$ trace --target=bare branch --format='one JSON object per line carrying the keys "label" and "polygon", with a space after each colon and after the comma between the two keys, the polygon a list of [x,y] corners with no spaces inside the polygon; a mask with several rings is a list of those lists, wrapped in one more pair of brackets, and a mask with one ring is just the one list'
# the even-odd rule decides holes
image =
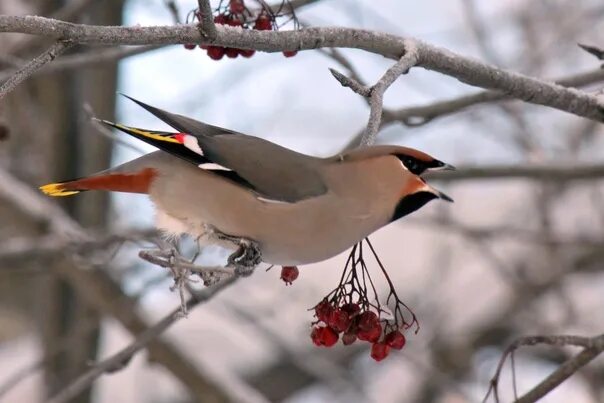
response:
{"label": "bare branch", "polygon": [[74,44],[70,41],[66,40],[59,40],[46,51],[34,59],[18,71],[10,78],[0,86],[0,99],[1,99],[15,88],[22,82],[38,70],[53,60]]}
{"label": "bare branch", "polygon": [[350,78],[334,69],[330,68],[329,70],[336,79],[342,86],[350,88],[356,93],[362,96],[367,98],[371,96],[371,88],[364,85],[355,79],[354,78]]}
{"label": "bare branch", "polygon": [[217,38],[217,31],[215,23],[214,24],[212,9],[209,0],[198,0],[199,11],[200,17],[199,29],[202,37],[211,41]]}
{"label": "bare branch", "polygon": [[[129,345],[118,353],[96,364],[88,371],[77,378],[70,384],[53,397],[46,402],[49,403],[62,403],[70,401],[91,385],[97,378],[106,373],[111,373],[123,369],[135,354],[144,348],[151,342],[158,337],[173,324],[184,316],[181,313],[180,309],[177,309],[156,324],[137,336],[135,340]],[[236,279],[233,278],[206,289],[202,292],[198,293],[187,302],[187,309],[191,309],[207,301],[219,292],[233,283]]]}
{"label": "bare branch", "polygon": [[523,346],[533,346],[539,344],[543,344],[560,347],[567,346],[575,346],[584,347],[583,351],[574,357],[568,360],[542,382],[526,394],[515,401],[517,403],[531,403],[535,402],[548,393],[573,374],[580,368],[588,363],[601,353],[604,349],[604,334],[590,338],[579,336],[566,335],[554,336],[534,336],[522,337],[514,341],[504,352],[499,362],[495,373],[490,382],[490,387],[483,401],[485,403],[492,392],[496,402],[500,401],[498,390],[498,386],[499,380],[503,366],[508,356],[512,355],[517,349]]}
{"label": "bare branch", "polygon": [[[57,60],[43,69],[35,71],[31,76],[35,76],[41,74],[53,74],[58,72],[62,72],[66,70],[92,66],[95,67],[102,63],[112,63],[128,57],[137,55],[158,49],[160,46],[150,45],[130,48],[113,48],[81,53],[62,57]],[[17,71],[15,68],[10,70],[4,70],[0,71],[0,81],[5,80]],[[22,63],[20,63],[21,59],[16,58],[12,60],[15,67],[19,67]]]}
{"label": "bare branch", "polygon": [[404,40],[404,46],[405,54],[395,65],[388,69],[379,81],[371,88],[370,101],[370,115],[365,134],[361,141],[361,145],[370,145],[374,143],[381,125],[381,121],[383,105],[383,96],[385,92],[394,82],[399,76],[408,72],[410,68],[417,64],[419,60],[419,56],[417,47],[414,41],[410,40]]}
{"label": "bare branch", "polygon": [[[601,122],[604,118],[603,103],[598,97],[579,91],[495,67],[413,39],[409,39],[417,45],[418,60],[416,65],[451,76],[470,85],[503,92],[510,96],[532,103],[551,107]],[[294,49],[304,50],[328,47],[348,47],[360,49],[399,60],[406,39],[394,35],[364,30],[344,28],[307,28],[294,31],[266,31],[248,30],[220,25],[216,27],[217,35],[211,43],[219,46],[258,50],[272,52]],[[208,39],[201,35],[196,26],[188,25],[140,27],[116,27],[75,24],[34,16],[0,16],[0,32],[17,32],[71,40],[80,43],[115,45],[209,43]]]}
{"label": "bare branch", "polygon": [[[473,94],[465,95],[457,98],[436,102],[428,105],[407,107],[396,110],[384,110],[384,123],[399,121],[404,124],[411,127],[420,126],[430,122],[436,118],[452,114],[472,106],[480,104],[504,101],[514,99],[514,97],[504,93],[496,91],[484,91]],[[563,77],[553,80],[557,84],[566,87],[583,87],[604,80],[604,69],[597,69],[591,71],[579,74]]]}
{"label": "bare branch", "polygon": [[[363,86],[366,86],[361,77],[359,73],[352,63],[343,55],[341,51],[335,48],[329,49],[319,49],[320,52],[339,63],[343,67],[348,70],[348,74],[351,79],[355,82],[359,83]],[[343,86],[347,86],[335,75],[339,75],[342,77],[349,78],[333,69],[330,69],[330,71]]]}
{"label": "bare branch", "polygon": [[503,179],[522,178],[538,180],[566,181],[604,178],[604,165],[600,164],[584,165],[566,166],[562,165],[534,166],[529,165],[525,166],[519,166],[499,165],[467,167],[460,166],[456,171],[438,172],[425,173],[425,177],[433,180],[437,180],[445,182],[454,182],[468,180],[493,179]]}
{"label": "bare branch", "polygon": [[558,386],[581,368],[590,362],[604,351],[604,335],[601,335],[592,339],[591,347],[586,347],[583,351],[568,360],[564,363],[555,371],[529,392],[517,399],[515,403],[532,403],[537,401]]}
{"label": "bare branch", "polygon": [[417,46],[413,40],[405,40],[405,54],[395,65],[391,66],[375,85],[370,88],[364,85],[352,78],[347,77],[334,69],[329,69],[333,76],[339,81],[342,86],[351,88],[356,93],[369,99],[370,110],[370,114],[367,126],[364,134],[361,140],[361,145],[368,145],[374,143],[381,124],[381,119],[383,111],[383,96],[385,92],[394,82],[399,76],[408,72],[411,67],[417,64],[418,60]]}

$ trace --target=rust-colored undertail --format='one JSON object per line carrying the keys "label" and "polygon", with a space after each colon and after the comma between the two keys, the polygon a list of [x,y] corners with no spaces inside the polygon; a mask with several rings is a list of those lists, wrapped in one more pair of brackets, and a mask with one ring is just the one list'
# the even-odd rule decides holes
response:
{"label": "rust-colored undertail", "polygon": [[139,172],[133,173],[107,173],[65,182],[48,184],[40,187],[41,191],[50,196],[67,196],[75,194],[82,191],[91,190],[99,190],[134,193],[148,193],[150,185],[157,173],[153,168],[145,168]]}

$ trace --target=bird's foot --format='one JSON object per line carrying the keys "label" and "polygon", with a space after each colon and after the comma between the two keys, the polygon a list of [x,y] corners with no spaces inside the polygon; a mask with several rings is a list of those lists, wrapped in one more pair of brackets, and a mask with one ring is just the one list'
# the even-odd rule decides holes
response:
{"label": "bird's foot", "polygon": [[246,239],[242,239],[237,250],[228,257],[228,265],[234,267],[236,275],[246,277],[252,274],[253,271],[256,266],[261,263],[262,259],[261,253],[258,244],[252,241]]}

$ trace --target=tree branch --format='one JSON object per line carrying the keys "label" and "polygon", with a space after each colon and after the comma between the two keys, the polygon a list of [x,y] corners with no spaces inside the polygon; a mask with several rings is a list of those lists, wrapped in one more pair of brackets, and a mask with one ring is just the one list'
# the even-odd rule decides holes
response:
{"label": "tree branch", "polygon": [[[469,85],[500,91],[508,96],[521,99],[527,102],[547,106],[600,122],[604,120],[604,105],[598,97],[577,90],[502,69],[454,53],[417,40],[413,40],[417,46],[418,58],[417,65],[455,78]],[[304,50],[328,47],[347,47],[360,49],[398,60],[401,56],[405,39],[394,35],[364,30],[344,28],[307,28],[295,31],[281,31],[277,32],[246,30],[225,26],[216,26],[217,36],[211,43],[220,46],[258,50],[272,52],[294,49]],[[190,25],[140,27],[115,27],[74,24],[35,16],[0,16],[0,32],[26,33],[60,39],[67,39],[79,43],[117,45],[208,43],[207,39],[202,37],[196,26]]]}
{"label": "tree branch", "polygon": [[[466,95],[451,99],[436,102],[426,105],[406,107],[396,110],[384,110],[384,122],[387,123],[395,121],[399,121],[404,124],[411,127],[421,126],[430,122],[434,119],[455,113],[459,111],[478,104],[499,102],[514,99],[515,97],[508,94],[497,91],[483,91],[472,94]],[[552,81],[557,84],[566,87],[583,87],[604,80],[604,69],[597,69],[591,71],[569,76],[561,77]]]}
{"label": "tree branch", "polygon": [[425,173],[426,179],[437,180],[444,182],[455,182],[469,180],[492,179],[505,179],[522,178],[538,180],[565,181],[592,179],[599,179],[604,178],[604,165],[600,164],[588,165],[563,166],[556,165],[534,166],[529,165],[525,166],[518,166],[500,165],[465,167],[461,166],[455,171]]}
{"label": "tree branch", "polygon": [[66,40],[59,40],[46,51],[31,61],[20,69],[10,78],[0,86],[0,100],[8,93],[33,74],[45,65],[55,59],[59,55],[73,45],[73,42]]}
{"label": "tree branch", "polygon": [[[49,403],[60,403],[69,402],[92,384],[97,378],[106,373],[110,373],[118,371],[124,368],[135,354],[144,348],[177,321],[183,317],[180,309],[177,309],[154,325],[138,335],[134,341],[124,349],[112,356],[96,364],[88,371],[80,376],[53,397],[46,402]],[[205,289],[188,300],[187,305],[187,309],[191,309],[207,301],[219,292],[233,283],[235,278],[224,281],[211,287]]]}
{"label": "tree branch", "polygon": [[[60,58],[45,68],[34,71],[31,76],[42,74],[51,74],[64,71],[69,69],[73,69],[91,66],[97,66],[101,63],[111,63],[129,57],[155,50],[160,48],[160,46],[149,45],[145,46],[126,48],[113,48],[80,53],[66,56]],[[8,78],[18,70],[16,69],[0,70],[0,82]],[[22,59],[13,60],[15,67],[19,67],[21,63],[17,63]]]}
{"label": "tree branch", "polygon": [[212,41],[217,38],[217,31],[215,23],[214,24],[212,9],[209,0],[198,0],[199,13],[200,17],[199,28],[202,38]]}
{"label": "tree branch", "polygon": [[399,76],[407,73],[409,69],[418,63],[419,57],[417,46],[415,42],[411,40],[404,40],[404,47],[405,54],[396,64],[389,68],[376,84],[372,87],[369,98],[370,108],[370,114],[365,133],[362,138],[361,143],[362,146],[370,145],[374,143],[381,125],[381,120],[383,105],[383,96],[385,92],[394,82]]}
{"label": "tree branch", "polygon": [[512,356],[516,350],[523,346],[533,346],[539,344],[543,344],[560,347],[565,346],[577,346],[585,348],[582,352],[566,361],[560,367],[534,388],[521,397],[516,399],[514,403],[534,403],[551,391],[582,367],[588,363],[601,353],[604,349],[604,334],[590,338],[579,336],[571,336],[567,335],[555,336],[534,336],[522,337],[514,341],[504,352],[498,364],[495,374],[491,380],[489,389],[482,402],[486,402],[492,392],[496,402],[500,401],[498,390],[499,379],[505,362],[508,356]]}
{"label": "tree branch", "polygon": [[532,403],[536,402],[548,393],[558,386],[581,368],[590,362],[604,351],[604,334],[591,339],[591,346],[586,346],[586,348],[578,354],[565,362],[555,371],[529,392],[517,399],[515,403]]}

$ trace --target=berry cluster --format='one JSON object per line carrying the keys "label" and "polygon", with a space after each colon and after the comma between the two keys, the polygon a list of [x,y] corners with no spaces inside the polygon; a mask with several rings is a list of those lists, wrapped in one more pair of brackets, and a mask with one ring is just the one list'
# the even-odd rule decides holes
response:
{"label": "berry cluster", "polygon": [[[263,1],[259,0],[255,0],[259,5],[260,12],[255,16],[246,6],[244,0],[230,0],[226,1],[222,0],[217,9],[214,10],[215,15],[213,19],[215,24],[224,25],[246,29],[251,29],[263,31],[278,30],[277,19],[283,17],[289,17],[297,27],[297,21],[295,16],[292,11],[288,13],[282,13],[284,2],[276,13]],[[255,50],[234,48],[227,48],[219,46],[205,45],[199,45],[200,48],[206,50],[207,54],[212,60],[221,60],[225,55],[229,58],[235,58],[239,56],[250,58],[255,54]],[[199,10],[192,10],[192,21],[202,21],[201,15]],[[296,55],[297,51],[283,51],[284,57],[292,57]],[[196,48],[196,44],[184,44],[185,49],[192,50]],[[190,18],[186,18],[188,23]]]}
{"label": "berry cluster", "polygon": [[[386,307],[381,305],[375,287],[363,258],[363,242],[356,245],[350,254],[339,285],[318,304],[314,308],[314,312],[317,319],[313,324],[311,338],[315,345],[319,346],[330,347],[336,344],[341,335],[343,345],[350,345],[358,340],[371,343],[371,356],[375,361],[380,361],[387,357],[391,349],[401,350],[407,341],[401,331],[415,325],[417,333],[419,326],[416,317],[398,297],[388,275],[368,239],[366,241],[386,278],[391,289],[385,302],[394,306],[393,314]],[[407,321],[403,315],[403,309],[411,315],[411,320]],[[370,290],[366,289],[369,284]]]}

